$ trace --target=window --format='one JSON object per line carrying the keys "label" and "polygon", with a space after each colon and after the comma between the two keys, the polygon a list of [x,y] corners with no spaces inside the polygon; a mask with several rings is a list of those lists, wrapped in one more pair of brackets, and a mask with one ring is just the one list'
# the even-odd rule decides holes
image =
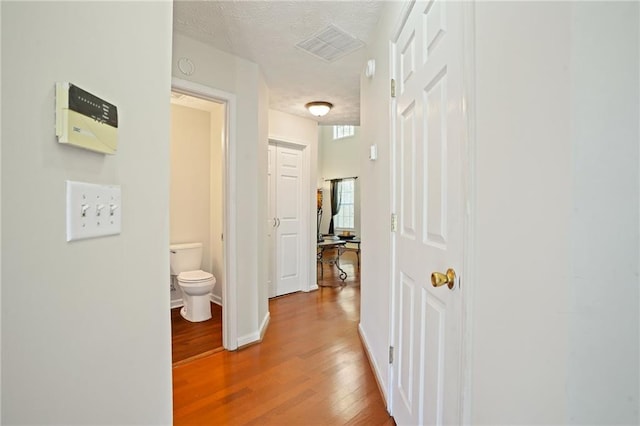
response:
{"label": "window", "polygon": [[355,126],[351,125],[335,125],[337,126],[333,126],[333,139],[335,140],[344,138],[352,136],[354,136],[355,130]]}
{"label": "window", "polygon": [[335,217],[335,227],[341,229],[354,229],[354,206],[355,184],[355,179],[346,179],[339,182],[338,190],[340,194],[340,205],[339,212]]}

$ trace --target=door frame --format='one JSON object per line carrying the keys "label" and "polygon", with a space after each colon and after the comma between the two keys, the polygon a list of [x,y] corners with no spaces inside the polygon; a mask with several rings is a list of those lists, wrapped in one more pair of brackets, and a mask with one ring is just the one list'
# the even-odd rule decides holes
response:
{"label": "door frame", "polygon": [[222,330],[223,346],[226,350],[236,350],[238,346],[237,327],[237,286],[236,227],[236,154],[235,150],[236,130],[236,95],[207,86],[178,78],[172,76],[172,90],[181,93],[202,99],[225,104],[225,123],[224,140],[222,145],[223,157],[222,165],[223,169],[223,232],[224,270],[225,278],[221,289],[223,312]]}
{"label": "door frame", "polygon": [[301,178],[300,192],[301,212],[301,217],[304,221],[301,225],[300,231],[301,233],[299,258],[301,259],[300,272],[301,277],[305,282],[301,282],[301,291],[308,292],[318,288],[316,282],[315,269],[311,268],[311,263],[315,263],[316,259],[315,254],[315,239],[311,251],[307,251],[311,244],[310,237],[310,227],[313,222],[315,227],[315,222],[311,220],[310,203],[315,201],[316,194],[308,195],[307,191],[310,187],[311,173],[310,145],[307,143],[270,137],[268,140],[268,145],[289,147],[300,151],[302,155],[302,164],[303,172]]}
{"label": "door frame", "polygon": [[[462,424],[471,424],[471,418],[473,303],[476,257],[475,243],[476,227],[476,187],[475,183],[476,149],[475,73],[476,69],[475,46],[475,6],[473,2],[462,2],[462,101],[463,105],[461,161],[462,167],[461,183],[462,187],[463,227],[462,237],[463,255],[462,264],[466,275],[459,280],[461,295],[461,324],[462,328],[460,390],[460,419]],[[396,184],[398,179],[396,141],[397,122],[396,117],[397,101],[395,97],[390,97],[389,110],[389,138],[391,142],[390,151],[390,208],[392,213],[396,213]],[[392,232],[390,252],[390,274],[389,299],[390,303],[389,318],[389,347],[393,346],[398,318],[396,310],[396,233]],[[398,81],[398,71],[395,66],[395,58],[398,38],[417,0],[408,0],[402,10],[389,39],[389,77]],[[395,382],[395,363],[391,363],[388,368],[386,393],[388,411],[393,415],[393,402],[392,393]]]}

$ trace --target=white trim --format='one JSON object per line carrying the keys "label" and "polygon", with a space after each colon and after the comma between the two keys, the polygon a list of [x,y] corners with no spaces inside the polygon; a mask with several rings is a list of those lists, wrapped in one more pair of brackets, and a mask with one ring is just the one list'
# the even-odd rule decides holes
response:
{"label": "white trim", "polygon": [[[369,340],[366,335],[360,323],[358,329],[365,352],[370,363],[376,379],[379,388],[383,395],[383,399],[388,402],[390,399],[388,393],[390,391],[383,386],[385,382],[382,379],[383,376],[382,371],[374,356],[369,344]],[[387,402],[387,409],[389,406]]]}
{"label": "white trim", "polygon": [[267,329],[270,322],[270,312],[267,312],[264,317],[259,330],[260,342],[263,339]]}
{"label": "white trim", "polygon": [[316,264],[317,258],[317,210],[309,206],[317,206],[317,198],[316,183],[311,181],[311,146],[307,145],[303,151],[303,157],[304,177],[302,186],[303,196],[306,192],[309,198],[301,197],[302,201],[302,208],[301,213],[308,221],[304,234],[304,238],[301,243],[301,255],[300,259],[306,259],[304,247],[308,247],[309,261],[302,262],[303,268],[301,271],[302,276],[306,278],[306,282],[302,283],[301,290],[309,292],[312,286],[316,286],[317,272]]}
{"label": "white trim", "polygon": [[223,177],[224,181],[223,187],[224,211],[223,227],[224,231],[224,251],[225,279],[222,286],[223,320],[223,347],[228,350],[234,350],[238,348],[237,329],[237,281],[236,228],[236,146],[236,98],[234,94],[189,81],[172,77],[172,89],[181,93],[204,99],[226,103],[225,128],[226,137],[223,145],[224,167]]}
{"label": "white trim", "polygon": [[472,380],[473,306],[476,271],[476,246],[475,242],[476,228],[476,142],[476,89],[475,74],[476,70],[475,43],[475,3],[466,1],[462,6],[462,77],[463,117],[462,122],[464,133],[462,144],[461,157],[463,174],[461,178],[464,211],[463,220],[463,268],[465,272],[464,283],[460,286],[462,301],[462,331],[460,388],[461,396],[459,418],[462,424],[470,424],[472,419]]}
{"label": "white trim", "polygon": [[247,345],[261,341],[267,329],[268,325],[270,321],[270,314],[271,313],[267,312],[261,323],[260,328],[256,331],[239,337],[237,343],[239,348]]}
{"label": "white trim", "polygon": [[219,306],[223,306],[222,299],[223,298],[212,293],[210,295],[210,301],[215,304]]}
{"label": "white trim", "polygon": [[[397,43],[398,39],[400,36],[401,32],[405,25],[410,15],[416,0],[411,0],[406,2],[401,13],[400,12],[400,17],[397,24],[392,36],[391,41],[393,44]],[[394,78],[392,74],[392,78]]]}
{"label": "white trim", "polygon": [[[356,187],[357,177],[350,177],[348,178],[344,178],[337,182],[338,187],[338,191],[340,195],[339,200],[339,206],[338,213],[333,216],[334,220],[334,231],[340,231],[345,230],[352,231],[356,229],[355,223],[356,213],[355,209],[356,205]],[[347,182],[350,183],[353,190],[352,193],[353,195],[351,204],[347,204],[342,201],[346,198],[341,195],[345,192],[343,186],[343,185],[347,186]],[[352,227],[344,226],[339,226],[339,222],[344,218],[346,218],[349,216],[352,222]],[[345,214],[347,210],[342,207],[348,205],[352,206],[352,211],[350,215]]]}
{"label": "white trim", "polygon": [[[333,140],[336,141],[347,138],[350,138],[355,136],[355,126],[353,125],[333,125],[333,136]],[[338,129],[342,129],[341,130],[342,135],[337,137]],[[348,129],[349,131],[347,132],[344,131]]]}
{"label": "white trim", "polygon": [[259,331],[254,331],[256,332],[253,332],[243,336],[239,336],[238,339],[237,344],[238,348],[257,342],[260,340],[260,335]]}
{"label": "white trim", "polygon": [[[388,116],[389,124],[390,158],[391,164],[389,169],[390,173],[389,180],[391,187],[390,201],[391,213],[396,215],[397,209],[396,203],[397,157],[396,145],[397,124],[396,119],[397,101],[397,97],[390,97]],[[396,273],[396,253],[397,235],[397,231],[391,233],[390,261],[389,292],[388,298],[390,302],[389,317],[389,346],[393,346],[396,339],[395,333],[396,327],[396,296],[395,285],[396,281],[395,277]],[[416,0],[409,0],[404,5],[397,22],[395,29],[389,42],[389,75],[391,79],[395,79],[397,85],[399,79],[399,73],[396,69],[396,60],[397,42],[415,4]],[[393,389],[395,378],[395,373],[394,364],[389,364],[387,370],[387,408],[390,414],[393,415]]]}
{"label": "white trim", "polygon": [[[391,163],[389,169],[390,174],[389,181],[391,186],[390,195],[390,210],[392,214],[396,214],[396,159],[397,155],[396,148],[396,123],[395,112],[397,108],[397,101],[395,97],[392,97],[389,103],[389,125],[390,159]],[[395,330],[396,302],[395,298],[396,248],[396,233],[391,231],[390,246],[390,261],[389,282],[390,282],[388,298],[390,304],[389,315],[389,337],[388,346],[393,346],[395,341]],[[395,370],[390,363],[387,368],[387,397],[386,402],[389,413],[393,415],[393,401],[392,394],[395,377]],[[394,40],[389,42],[389,72],[390,78],[398,80],[395,65],[395,56],[397,47],[395,42],[397,35]],[[407,10],[407,15],[402,17],[398,33],[404,25],[413,4]]]}
{"label": "white trim", "polygon": [[[222,306],[222,298],[212,293],[209,294],[210,302],[214,303],[217,305]],[[182,298],[179,299],[171,300],[171,309],[184,306],[184,303]]]}
{"label": "white trim", "polygon": [[[302,157],[302,164],[303,170],[300,188],[301,217],[306,218],[307,222],[303,224],[300,229],[301,234],[300,243],[300,259],[307,259],[311,256],[312,261],[301,262],[300,269],[300,275],[302,280],[300,288],[301,291],[308,292],[317,287],[316,280],[316,270],[310,266],[316,262],[316,237],[313,238],[313,245],[311,248],[311,235],[315,236],[317,219],[311,217],[309,207],[312,202],[314,206],[316,202],[316,193],[309,191],[310,185],[310,178],[311,156],[309,143],[290,140],[279,138],[269,137],[268,141],[269,145],[278,145],[301,151]],[[310,234],[310,227],[313,227],[313,232]],[[306,198],[305,194],[312,194]],[[306,252],[305,247],[310,251]]]}

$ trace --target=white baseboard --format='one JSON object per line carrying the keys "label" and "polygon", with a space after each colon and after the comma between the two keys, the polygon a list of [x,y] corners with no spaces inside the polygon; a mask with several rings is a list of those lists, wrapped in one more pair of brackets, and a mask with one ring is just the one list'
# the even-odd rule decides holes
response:
{"label": "white baseboard", "polygon": [[267,329],[270,321],[270,312],[267,312],[264,318],[260,327],[260,340],[261,342]]}
{"label": "white baseboard", "polygon": [[382,394],[385,404],[388,412],[389,402],[386,381],[381,378],[385,376],[383,376],[380,367],[376,361],[376,358],[374,357],[367,339],[366,335],[361,326],[359,323],[358,328],[359,333],[365,352],[374,372],[374,376],[377,382],[378,387]]}
{"label": "white baseboard", "polygon": [[249,334],[242,336],[238,337],[238,348],[259,342],[261,341],[268,326],[270,319],[270,314],[271,313],[267,312],[260,326],[259,330]]}
{"label": "white baseboard", "polygon": [[256,331],[256,332],[241,336],[238,337],[238,349],[242,347],[259,341],[260,337],[259,332]]}
{"label": "white baseboard", "polygon": [[[220,296],[217,296],[213,294],[210,294],[210,301],[220,306],[223,306],[222,301]],[[183,302],[182,298],[179,299],[171,300],[171,309],[183,306]]]}

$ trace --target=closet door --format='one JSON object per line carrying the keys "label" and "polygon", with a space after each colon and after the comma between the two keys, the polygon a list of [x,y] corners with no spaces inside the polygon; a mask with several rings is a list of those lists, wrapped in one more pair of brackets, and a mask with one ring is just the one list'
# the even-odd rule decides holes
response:
{"label": "closet door", "polygon": [[273,246],[270,255],[271,269],[270,274],[271,280],[269,293],[271,297],[285,294],[301,290],[300,256],[301,250],[301,206],[302,151],[297,149],[281,146],[269,145],[269,212],[274,215],[270,219],[271,231],[270,242]]}
{"label": "closet door", "polygon": [[276,294],[280,295],[301,290],[300,269],[300,244],[301,202],[300,198],[301,186],[301,151],[283,147],[277,147],[277,154],[276,168],[277,176],[277,197],[276,210],[277,214],[276,243],[276,257],[277,261],[276,270]]}

